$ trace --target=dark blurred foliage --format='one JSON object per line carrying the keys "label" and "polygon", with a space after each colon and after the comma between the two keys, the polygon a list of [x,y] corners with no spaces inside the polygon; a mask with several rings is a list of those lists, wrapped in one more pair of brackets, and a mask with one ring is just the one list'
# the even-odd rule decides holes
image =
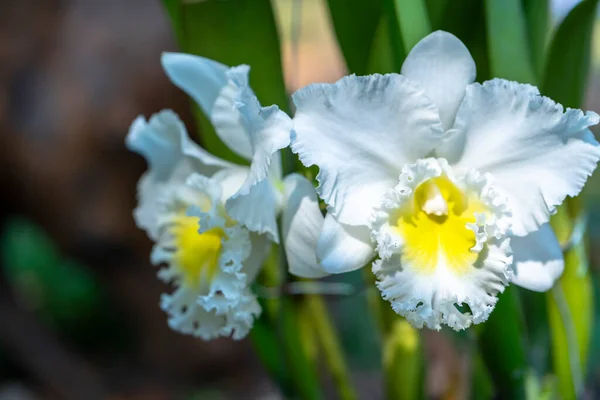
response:
{"label": "dark blurred foliage", "polygon": [[141,113],[147,116],[163,108],[174,108],[191,127],[186,97],[169,84],[160,67],[160,52],[175,49],[168,24],[159,1],[127,0],[1,0],[0,5],[0,193],[2,228],[2,272],[0,276],[0,399],[94,399],[99,398],[140,399],[246,398],[273,391],[246,342],[218,341],[207,343],[171,332],[157,303],[164,288],[155,277],[155,268],[148,265],[150,243],[143,232],[136,228],[132,218],[137,180],[145,168],[144,160],[124,149],[124,137],[132,120]]}

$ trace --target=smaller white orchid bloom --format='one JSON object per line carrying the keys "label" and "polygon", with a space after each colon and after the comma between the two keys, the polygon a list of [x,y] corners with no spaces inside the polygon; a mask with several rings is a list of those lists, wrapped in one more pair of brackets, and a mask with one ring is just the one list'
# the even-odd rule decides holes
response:
{"label": "smaller white orchid bloom", "polygon": [[200,337],[207,340],[221,336],[232,336],[235,340],[244,337],[261,311],[260,307],[250,287],[270,248],[270,244],[264,236],[249,232],[226,213],[224,203],[228,197],[223,192],[223,183],[236,167],[208,153],[190,140],[183,124],[172,111],[163,111],[151,117],[149,123],[141,116],[133,122],[126,140],[127,148],[144,156],[150,167],[140,180],[138,190],[138,206],[134,213],[137,224],[156,242],[151,258],[154,264],[167,266],[158,272],[160,278],[177,286],[174,293],[162,297],[161,306],[169,315],[169,325],[176,331]]}
{"label": "smaller white orchid bloom", "polygon": [[[550,216],[567,196],[577,196],[595,168],[600,156],[600,147],[588,127],[599,123],[597,113],[566,109],[540,94],[535,87],[499,79],[475,84],[475,63],[463,43],[451,34],[439,31],[426,37],[413,48],[404,63],[401,74],[348,76],[333,84],[313,84],[292,95],[296,108],[292,148],[306,166],[316,165],[320,168],[318,193],[329,208],[324,221],[311,223],[317,229],[322,229],[319,237],[297,233],[297,242],[316,241],[318,262],[325,273],[342,273],[360,268],[376,257],[373,267],[383,297],[390,301],[394,310],[408,319],[414,326],[440,329],[443,323],[457,330],[486,320],[494,308],[498,294],[511,282],[532,290],[544,291],[550,288],[563,271],[564,263],[559,243],[548,224]],[[306,198],[307,205],[315,199]]]}
{"label": "smaller white orchid bloom", "polygon": [[298,174],[291,174],[283,180],[280,149],[289,146],[292,126],[291,119],[275,106],[262,107],[248,83],[249,67],[244,65],[231,68],[210,59],[182,53],[163,53],[162,64],[171,81],[194,99],[211,121],[219,137],[232,151],[251,162],[250,168],[238,165],[216,174],[224,188],[227,212],[233,218],[253,232],[263,233],[278,243],[277,215],[283,210],[283,227],[285,249],[291,273],[306,277],[321,277],[328,274],[317,267],[315,249],[317,237],[314,230],[323,218],[318,208],[316,194],[310,182]]}
{"label": "smaller white orchid bloom", "polygon": [[210,59],[183,53],[163,53],[162,64],[171,81],[195,100],[211,121],[218,136],[232,151],[251,162],[250,167],[240,166],[227,171],[227,178],[221,180],[228,199],[226,205],[228,214],[251,231],[267,235],[275,242],[279,242],[276,217],[283,205],[283,191],[281,156],[278,150],[288,146],[290,141],[291,119],[276,106],[262,107],[249,85],[248,79],[249,67],[242,65],[231,68]]}

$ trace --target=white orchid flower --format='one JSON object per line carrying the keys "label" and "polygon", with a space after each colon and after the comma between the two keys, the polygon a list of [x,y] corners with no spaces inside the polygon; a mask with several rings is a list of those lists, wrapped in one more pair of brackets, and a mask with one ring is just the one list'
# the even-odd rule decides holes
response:
{"label": "white orchid flower", "polygon": [[560,246],[548,224],[549,218],[566,197],[578,195],[600,158],[600,149],[589,128],[600,120],[597,113],[568,109],[541,95],[535,87],[499,79],[475,83],[475,64],[466,47],[453,35],[438,30],[420,41],[409,54],[399,74],[348,76],[333,84],[313,84],[292,95],[296,108],[292,148],[306,166],[316,165],[320,168],[318,193],[329,207],[317,245],[317,257],[324,272],[339,273],[358,269],[376,257],[373,267],[383,297],[391,302],[393,309],[416,326],[437,329],[446,324],[457,330],[485,321],[495,306],[497,296],[509,282],[537,291],[548,290],[560,275],[564,266]]}
{"label": "white orchid flower", "polygon": [[278,150],[288,146],[290,141],[291,119],[276,106],[262,107],[248,84],[249,66],[243,65],[231,68],[210,59],[183,53],[163,53],[162,64],[172,82],[194,99],[211,121],[218,136],[232,151],[251,162],[250,167],[239,166],[226,172],[228,176],[222,183],[228,198],[226,205],[228,214],[251,231],[268,235],[274,242],[279,242],[276,217],[282,206],[283,194],[281,156]]}
{"label": "white orchid flower", "polygon": [[226,214],[224,203],[228,197],[223,192],[223,182],[228,180],[228,173],[237,167],[208,153],[190,140],[183,124],[172,111],[163,111],[153,116],[148,122],[141,116],[133,122],[126,140],[127,148],[144,156],[150,167],[141,178],[138,187],[138,206],[134,212],[136,222],[156,242],[151,258],[154,264],[167,266],[158,272],[160,278],[177,286],[174,293],[162,297],[161,306],[168,314],[169,324],[174,330],[208,340],[221,336],[232,336],[235,340],[245,337],[261,309],[250,287],[270,248],[269,241],[262,235],[250,232]]}

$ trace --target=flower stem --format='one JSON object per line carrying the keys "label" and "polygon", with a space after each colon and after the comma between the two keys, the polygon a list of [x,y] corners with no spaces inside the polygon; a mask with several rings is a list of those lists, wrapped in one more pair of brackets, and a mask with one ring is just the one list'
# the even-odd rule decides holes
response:
{"label": "flower stem", "polygon": [[305,304],[310,313],[317,339],[323,352],[327,366],[331,374],[339,396],[340,400],[353,400],[357,399],[357,395],[351,383],[351,377],[344,358],[343,352],[336,333],[325,304],[322,297],[318,295],[308,295],[305,299]]}
{"label": "flower stem", "polygon": [[[567,201],[552,218],[551,223],[559,241],[563,246],[564,250],[565,268],[562,276],[555,284],[554,288],[547,294],[548,313],[550,325],[554,371],[558,379],[559,391],[563,399],[575,399],[581,397],[584,388],[583,384],[591,333],[593,316],[593,287],[588,265],[586,245],[584,236],[577,233],[578,219],[583,211],[579,198],[574,198]],[[575,235],[579,238],[574,240]]]}
{"label": "flower stem", "polygon": [[[266,326],[253,333],[253,341],[261,359],[274,379],[278,382],[287,397],[317,400],[323,398],[315,365],[312,361],[302,334],[300,309],[290,298],[279,296],[260,300],[264,313],[260,322]],[[275,245],[270,256],[267,260],[258,278],[258,283],[269,288],[281,288],[285,280],[284,272],[285,260],[279,248]],[[254,330],[261,325],[257,324]]]}
{"label": "flower stem", "polygon": [[382,345],[382,362],[386,396],[387,400],[407,400],[418,399],[422,392],[423,376],[423,363],[424,365],[422,342],[419,332],[404,319],[393,311],[390,304],[383,299],[375,286],[375,277],[369,268],[364,268],[364,278],[369,289],[368,302],[374,317],[379,323]]}

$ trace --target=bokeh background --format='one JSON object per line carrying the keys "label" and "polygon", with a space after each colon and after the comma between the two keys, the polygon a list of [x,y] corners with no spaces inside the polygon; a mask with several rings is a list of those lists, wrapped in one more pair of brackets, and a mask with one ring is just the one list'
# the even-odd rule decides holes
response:
{"label": "bokeh background", "polygon": [[[187,97],[170,83],[160,68],[160,52],[177,48],[167,17],[159,0],[0,0],[0,400],[39,399],[275,399],[282,398],[255,356],[250,341],[219,340],[208,343],[171,332],[158,305],[160,293],[167,289],[155,277],[156,269],[148,264],[151,243],[132,220],[137,180],[146,167],[142,158],[125,150],[124,139],[131,121],[140,113],[147,116],[164,108],[175,109],[194,133],[194,124]],[[314,81],[332,82],[345,74],[345,66],[333,34],[329,14],[323,0],[273,0],[280,32],[286,82],[289,92]],[[362,399],[378,399],[382,394],[378,340],[367,312],[362,291],[355,295],[329,300]],[[425,331],[428,398],[465,398],[470,382],[468,354],[445,335]],[[600,174],[595,175],[584,196],[590,207],[591,262],[597,290],[600,267]],[[600,111],[600,24],[596,24],[587,109]],[[600,361],[591,356],[588,398],[600,398]],[[574,0],[553,1],[553,23],[557,23],[578,2]],[[537,345],[539,362],[547,358],[548,338],[540,338]],[[600,325],[593,335],[592,354],[600,354]]]}

